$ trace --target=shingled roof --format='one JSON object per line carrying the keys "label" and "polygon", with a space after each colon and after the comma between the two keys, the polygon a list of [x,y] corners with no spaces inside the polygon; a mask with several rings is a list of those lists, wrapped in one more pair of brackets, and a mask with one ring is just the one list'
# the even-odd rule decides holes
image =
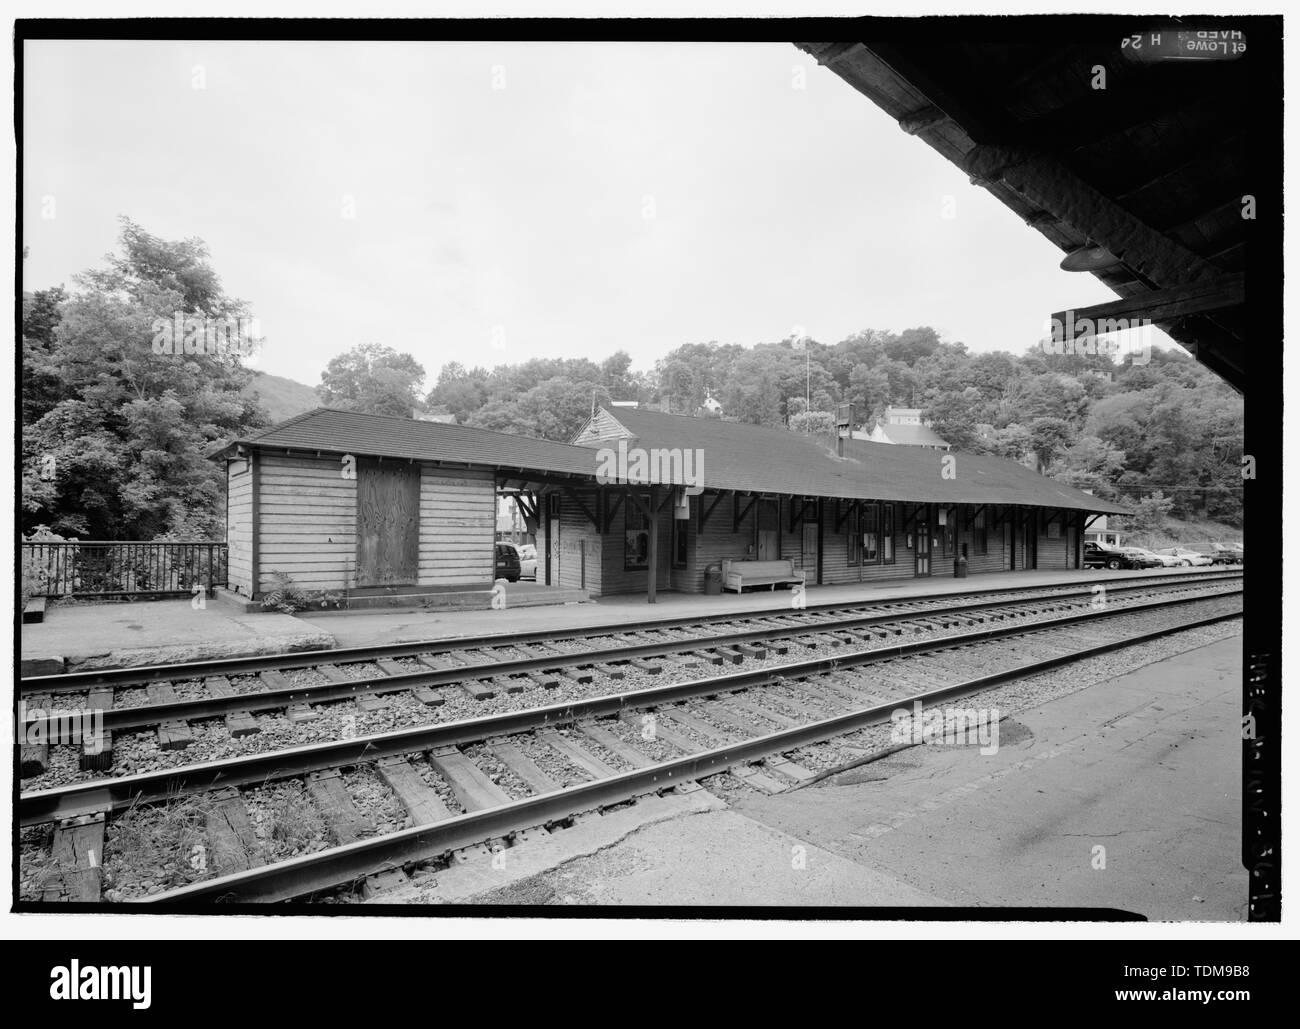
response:
{"label": "shingled roof", "polygon": [[[703,454],[702,477],[706,488],[797,495],[923,502],[1020,504],[1109,513],[1127,513],[1124,508],[1042,476],[1012,461],[848,439],[845,458],[837,457],[833,439],[734,422],[619,408],[601,409],[591,425],[600,425],[600,439],[628,438],[646,449],[698,448]],[[441,462],[505,470],[595,478],[600,440],[589,437],[586,445],[567,444],[458,425],[319,408],[224,446],[214,457],[228,456],[237,445],[255,449],[310,451]],[[944,478],[944,458],[953,458],[954,478]]]}
{"label": "shingled roof", "polygon": [[507,469],[522,469],[593,477],[597,458],[589,448],[453,424],[355,412],[329,408],[316,408],[248,437],[232,441],[213,456],[225,456],[237,445],[259,448],[351,453],[361,456],[390,457]]}
{"label": "shingled roof", "polygon": [[[925,502],[1019,504],[1121,514],[1127,509],[1041,475],[1017,463],[997,458],[846,439],[844,457],[838,457],[832,438],[715,419],[666,414],[642,409],[618,409],[601,411],[600,424],[619,423],[641,448],[698,448],[703,454],[703,480],[709,488],[815,496]],[[944,477],[945,467],[951,468],[951,478]]]}

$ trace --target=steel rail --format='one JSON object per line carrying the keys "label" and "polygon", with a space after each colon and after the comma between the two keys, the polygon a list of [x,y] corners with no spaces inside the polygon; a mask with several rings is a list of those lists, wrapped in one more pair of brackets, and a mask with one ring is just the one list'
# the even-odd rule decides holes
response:
{"label": "steel rail", "polygon": [[[415,656],[421,654],[444,654],[479,648],[560,640],[579,640],[636,631],[695,627],[726,622],[743,622],[766,618],[860,610],[867,606],[893,605],[1001,595],[1006,603],[1042,597],[1084,595],[1097,583],[1121,591],[1190,582],[1228,581],[1242,578],[1243,572],[1213,572],[1150,576],[1116,581],[1103,579],[1089,581],[1077,588],[1067,583],[1012,588],[1005,586],[878,601],[834,602],[810,605],[796,611],[771,609],[655,619],[637,623],[610,623],[567,629],[548,629],[346,648],[330,648],[169,664],[102,669],[21,678],[20,693],[33,695],[83,691],[96,686],[123,686],[304,667],[326,663],[343,663]],[[916,617],[998,604],[997,597],[972,604],[957,604],[915,611]],[[810,622],[809,632],[819,623]]]}
{"label": "steel rail", "polygon": [[273,903],[319,892],[412,862],[441,858],[448,853],[532,827],[553,823],[579,813],[661,791],[743,763],[818,742],[882,721],[901,705],[932,703],[1039,673],[1086,658],[1239,616],[1240,612],[1220,614],[1027,663],[1001,671],[718,748],[517,801],[272,864],[203,881],[132,901],[139,904],[165,906],[198,902]]}
{"label": "steel rail", "polygon": [[[912,619],[954,617],[969,612],[1093,597],[1091,590],[1011,601],[987,601],[940,611],[860,615],[811,625],[752,629],[698,639],[640,643],[602,650],[497,661],[444,669],[424,669],[396,675],[384,674],[345,681],[278,687],[220,697],[195,697],[98,711],[99,727],[110,732],[140,728],[175,720],[182,721],[219,717],[234,712],[276,710],[292,705],[340,701],[359,696],[401,692],[417,687],[440,687],[561,668],[615,663],[737,644],[885,625]],[[49,707],[23,711],[22,730],[26,739],[43,736],[54,741],[78,710]],[[1226,589],[1198,595],[1197,599],[1239,592]],[[1145,587],[1129,586],[1113,592],[1139,592]],[[1156,591],[1178,590],[1180,584],[1166,584]]]}
{"label": "steel rail", "polygon": [[106,777],[19,795],[17,814],[22,827],[83,815],[120,810],[135,804],[150,804],[209,789],[274,781],[384,757],[476,742],[490,737],[570,724],[584,717],[617,714],[627,709],[652,707],[698,697],[756,687],[781,680],[794,679],[1013,636],[1038,635],[1068,626],[1237,595],[1241,590],[1208,597],[1166,599],[1128,607],[1085,612],[1026,625],[998,626],[961,634],[702,678],[648,688],[451,722],[424,725],[342,740],[324,742],[119,777]]}

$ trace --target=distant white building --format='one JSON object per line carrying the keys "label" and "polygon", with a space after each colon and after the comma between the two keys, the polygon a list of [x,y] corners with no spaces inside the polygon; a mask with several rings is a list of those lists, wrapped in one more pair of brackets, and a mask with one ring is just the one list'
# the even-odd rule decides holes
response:
{"label": "distant white building", "polygon": [[949,452],[951,445],[931,429],[928,422],[923,420],[921,408],[897,408],[886,406],[884,419],[878,421],[869,434],[855,430],[853,438],[888,444],[925,447]]}
{"label": "distant white building", "polygon": [[706,398],[702,406],[711,413],[721,416],[723,408],[719,401],[712,397],[711,391],[706,388]]}

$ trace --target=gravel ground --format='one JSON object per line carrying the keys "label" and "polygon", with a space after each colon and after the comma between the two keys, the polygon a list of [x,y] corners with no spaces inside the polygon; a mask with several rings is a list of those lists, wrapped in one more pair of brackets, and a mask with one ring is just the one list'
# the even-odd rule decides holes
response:
{"label": "gravel ground", "polygon": [[597,741],[576,730],[567,728],[558,730],[560,735],[568,739],[603,761],[612,768],[621,771],[632,770],[632,766],[621,757],[608,750]]}
{"label": "gravel ground", "polygon": [[485,745],[475,744],[461,748],[464,755],[476,764],[490,779],[513,799],[522,799],[534,795],[526,783],[521,779]]}
{"label": "gravel ground", "polygon": [[566,787],[592,781],[593,777],[584,770],[574,765],[560,752],[529,735],[512,736],[512,742],[516,743],[522,752],[555,781]]}
{"label": "gravel ground", "polygon": [[[456,797],[450,785],[429,763],[421,754],[420,756],[410,756],[410,762],[417,771],[424,782],[436,792],[452,816],[464,813],[464,809]],[[407,825],[413,824],[408,817]]]}
{"label": "gravel ground", "polygon": [[325,819],[310,799],[301,780],[292,779],[243,790],[242,795],[259,844],[268,861],[280,861],[325,849],[330,845]]}
{"label": "gravel ground", "polygon": [[638,749],[649,757],[659,762],[669,761],[684,756],[682,752],[660,739],[645,740],[641,735],[642,729],[628,724],[620,719],[603,719],[595,723]]}
{"label": "gravel ground", "polygon": [[206,837],[206,816],[214,802],[210,795],[195,795],[170,804],[133,807],[110,822],[105,833],[103,868],[103,899],[111,903],[158,893],[213,876],[214,872],[207,860]]}
{"label": "gravel ground", "polygon": [[362,838],[394,832],[406,827],[409,820],[404,807],[393,792],[379,777],[371,766],[361,766],[341,773],[343,784],[358,811],[374,821],[375,831],[362,833]]}
{"label": "gravel ground", "polygon": [[23,901],[40,901],[47,881],[57,874],[57,867],[52,854],[54,825],[50,823],[21,829],[19,845],[19,899]]}

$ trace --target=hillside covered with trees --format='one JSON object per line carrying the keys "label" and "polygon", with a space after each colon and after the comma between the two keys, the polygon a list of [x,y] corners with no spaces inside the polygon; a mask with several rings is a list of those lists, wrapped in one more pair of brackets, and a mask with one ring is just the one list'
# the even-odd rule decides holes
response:
{"label": "hillside covered with trees", "polygon": [[833,345],[792,339],[746,347],[738,344],[686,344],[665,355],[650,374],[631,374],[628,354],[619,351],[602,362],[558,359],[468,370],[455,362],[445,365],[426,402],[466,424],[560,440],[572,439],[597,401],[634,400],[675,413],[709,415],[702,407],[708,395],[720,401],[724,418],[795,430],[831,433],[837,403],[852,403],[856,422],[869,427],[888,405],[919,407],[957,451],[991,454],[1036,465],[1058,479],[1124,503],[1148,503],[1179,518],[1202,517],[1240,526],[1243,401],[1229,386],[1180,351],[1152,349],[1145,363],[1117,363],[1105,354],[1056,355],[1037,346],[1020,355],[1004,352],[971,354],[963,344],[943,341],[933,329],[921,326],[898,333],[867,329]]}
{"label": "hillside covered with trees", "polygon": [[802,337],[755,344],[690,343],[678,346],[645,372],[632,372],[630,355],[620,349],[603,360],[544,358],[487,369],[447,361],[426,393],[426,370],[415,357],[377,342],[362,343],[330,360],[315,391],[286,379],[249,372],[246,347],[158,346],[158,326],[191,317],[207,324],[248,317],[247,305],[225,295],[202,240],[163,241],[123,218],[118,255],[76,279],[74,291],[58,287],[24,295],[22,330],[22,527],[89,539],[211,538],[222,535],[223,473],[206,455],[219,443],[318,404],[400,416],[431,416],[498,431],[568,441],[579,431],[595,404],[631,400],[676,413],[713,417],[704,401],[717,400],[724,418],[804,432],[831,432],[836,404],[852,403],[856,422],[868,428],[888,405],[922,408],[954,450],[992,454],[1032,464],[1061,480],[1137,507],[1144,523],[1172,517],[1241,526],[1242,400],[1229,387],[1180,351],[1151,350],[1148,362],[1116,362],[1104,354],[1055,355],[1043,349],[975,354],[924,326],[895,333],[867,328],[831,345]]}

